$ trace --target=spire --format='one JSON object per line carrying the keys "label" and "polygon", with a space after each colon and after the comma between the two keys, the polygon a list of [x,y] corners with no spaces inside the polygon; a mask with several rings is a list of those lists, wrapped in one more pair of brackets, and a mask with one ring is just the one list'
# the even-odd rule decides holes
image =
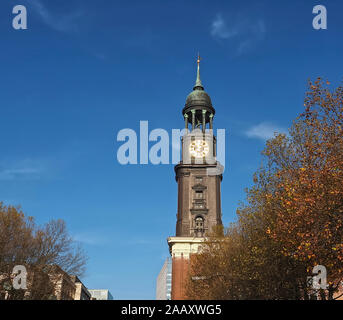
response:
{"label": "spire", "polygon": [[197,76],[195,85],[193,89],[194,90],[204,90],[200,77],[200,64],[201,58],[199,53],[198,52],[197,63]]}

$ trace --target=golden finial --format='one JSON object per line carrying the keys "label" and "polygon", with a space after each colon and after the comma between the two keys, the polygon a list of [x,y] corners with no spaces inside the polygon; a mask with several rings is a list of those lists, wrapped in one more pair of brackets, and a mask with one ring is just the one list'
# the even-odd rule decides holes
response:
{"label": "golden finial", "polygon": [[197,62],[199,66],[201,60],[200,53],[198,52]]}

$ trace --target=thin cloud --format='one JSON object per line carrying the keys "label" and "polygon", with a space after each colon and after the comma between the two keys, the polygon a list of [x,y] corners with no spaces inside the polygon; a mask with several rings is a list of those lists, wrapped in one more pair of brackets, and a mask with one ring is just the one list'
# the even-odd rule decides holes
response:
{"label": "thin cloud", "polygon": [[275,133],[285,133],[288,131],[287,130],[283,128],[267,122],[264,122],[257,125],[253,126],[246,131],[245,134],[248,138],[254,138],[259,139],[264,141],[273,138],[275,135]]}
{"label": "thin cloud", "polygon": [[27,156],[24,158],[18,158],[18,156],[12,156],[0,159],[0,180],[21,180],[58,179],[63,179],[65,170],[69,170],[70,167],[77,166],[80,160],[85,157],[85,154],[88,154],[89,150],[83,147],[87,145],[87,141],[78,140],[68,141],[68,144],[61,149],[56,151],[52,154],[41,157],[35,157]]}
{"label": "thin cloud", "polygon": [[40,170],[35,168],[20,168],[16,169],[5,169],[1,171],[0,172],[0,180],[12,180],[21,179],[30,180],[39,178],[40,172]]}
{"label": "thin cloud", "polygon": [[108,238],[104,236],[105,235],[99,233],[99,234],[92,232],[87,232],[83,233],[79,233],[74,235],[73,236],[74,241],[82,243],[88,245],[103,245],[107,243],[108,243]]}
{"label": "thin cloud", "polygon": [[264,20],[260,19],[256,20],[245,18],[235,18],[225,19],[222,14],[217,14],[217,15],[211,24],[211,33],[212,37],[218,40],[225,41],[231,41],[235,49],[236,53],[240,55],[249,51],[259,42],[263,40],[267,31]]}
{"label": "thin cloud", "polygon": [[260,20],[255,23],[251,25],[251,37],[249,37],[245,40],[240,43],[237,49],[237,53],[240,54],[246,53],[253,48],[256,43],[262,40],[263,40],[265,32],[266,32],[266,28],[264,23],[263,20]]}
{"label": "thin cloud", "polygon": [[53,13],[39,0],[32,0],[31,4],[36,14],[41,18],[43,22],[51,28],[57,31],[62,32],[74,32],[78,31],[78,20],[84,13],[80,10],[73,11],[65,14],[61,14],[57,15],[58,14]]}
{"label": "thin cloud", "polygon": [[150,245],[156,243],[156,241],[145,239],[139,238],[129,239],[125,241],[118,239],[119,234],[115,235],[109,235],[107,231],[103,230],[96,231],[86,231],[79,233],[74,234],[73,239],[77,242],[82,243],[88,245],[98,246],[103,245],[107,245],[111,243],[117,243],[121,245],[127,246]]}
{"label": "thin cloud", "polygon": [[215,19],[212,23],[211,30],[211,34],[213,37],[217,37],[223,39],[228,39],[233,37],[239,34],[238,26],[236,25],[237,26],[228,27],[226,22],[223,18],[221,14],[218,14]]}
{"label": "thin cloud", "polygon": [[0,181],[24,180],[35,180],[39,179],[43,176],[45,171],[45,167],[41,161],[34,160],[30,159],[24,159],[24,160],[12,162],[7,161],[3,161],[0,164]]}

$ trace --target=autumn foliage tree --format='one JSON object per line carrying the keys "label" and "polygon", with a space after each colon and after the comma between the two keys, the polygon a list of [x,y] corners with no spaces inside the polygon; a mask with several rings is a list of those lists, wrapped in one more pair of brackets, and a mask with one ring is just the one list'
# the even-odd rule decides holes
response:
{"label": "autumn foliage tree", "polygon": [[[333,299],[339,296],[340,284],[343,277],[343,119],[343,88],[339,87],[332,92],[322,79],[318,79],[313,83],[309,81],[309,89],[305,98],[305,110],[294,122],[288,134],[276,134],[274,138],[269,140],[264,151],[265,163],[254,176],[254,184],[247,192],[247,201],[239,208],[237,222],[231,226],[223,236],[214,235],[208,239],[208,245],[203,247],[203,252],[194,258],[188,286],[189,297],[198,298],[246,299],[308,299],[314,294],[322,299]],[[312,270],[315,265],[323,265],[327,268],[328,287],[315,292],[307,285],[306,278],[312,275]],[[222,286],[215,283],[220,279]],[[222,275],[215,278],[214,274]]]}
{"label": "autumn foliage tree", "polygon": [[339,87],[332,93],[322,80],[318,80],[309,84],[310,88],[305,100],[305,111],[295,123],[290,133],[290,138],[284,137],[279,145],[272,140],[268,144],[266,154],[275,169],[275,174],[279,180],[276,191],[271,197],[270,201],[275,204],[275,213],[277,217],[277,222],[271,232],[273,238],[282,243],[284,254],[304,262],[310,267],[316,265],[322,265],[327,268],[329,284],[327,293],[322,292],[322,297],[333,298],[343,277],[343,134],[343,88]]}
{"label": "autumn foliage tree", "polygon": [[[76,245],[67,232],[66,225],[63,220],[53,220],[42,226],[37,226],[32,217],[28,217],[18,208],[11,206],[6,206],[0,201],[0,299],[4,298],[6,293],[7,299],[48,299],[52,297],[54,293],[54,283],[52,283],[52,273],[56,271],[56,266],[60,267],[64,271],[71,275],[81,276],[85,270],[86,256],[80,247]],[[28,286],[27,290],[17,290],[12,286],[13,276],[13,268],[18,265],[23,265],[27,269],[28,275],[27,282]]]}

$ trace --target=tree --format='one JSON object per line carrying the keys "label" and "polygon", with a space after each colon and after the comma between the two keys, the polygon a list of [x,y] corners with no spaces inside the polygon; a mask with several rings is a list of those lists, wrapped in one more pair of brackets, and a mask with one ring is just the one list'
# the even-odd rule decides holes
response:
{"label": "tree", "polygon": [[[319,294],[321,299],[333,299],[339,297],[340,284],[343,277],[343,161],[343,88],[339,87],[332,92],[320,78],[313,83],[309,81],[309,89],[305,98],[305,112],[294,121],[288,135],[278,134],[268,141],[262,153],[267,161],[254,176],[254,185],[247,190],[247,201],[238,210],[238,218],[221,240],[218,236],[210,237],[201,254],[194,258],[190,276],[201,275],[202,282],[189,280],[188,289],[190,297],[210,297],[214,296],[229,299],[308,299]],[[308,286],[307,277],[312,275],[312,268],[317,265],[326,266],[328,278],[328,288],[317,291]],[[220,273],[223,285],[218,295],[220,287],[212,277]]]}
{"label": "tree", "polygon": [[[11,206],[6,206],[0,202],[0,289],[6,287],[9,299],[47,299],[54,294],[53,274],[58,266],[67,273],[73,275],[81,276],[85,270],[86,256],[80,247],[76,245],[67,232],[66,225],[63,220],[53,220],[42,226],[37,226],[32,217],[25,216],[21,209]],[[23,290],[17,290],[12,287],[13,276],[12,272],[15,265],[22,265],[26,267],[28,274],[27,282],[29,287],[27,291]]]}
{"label": "tree", "polygon": [[271,139],[266,149],[266,154],[275,168],[275,173],[279,178],[277,189],[271,200],[274,204],[277,223],[271,232],[274,238],[283,244],[284,254],[292,257],[307,264],[310,271],[315,265],[322,265],[327,268],[329,284],[328,289],[321,292],[322,299],[326,298],[333,299],[335,294],[339,289],[339,285],[343,277],[343,154],[343,90],[342,86],[331,92],[327,85],[320,78],[313,83],[309,82],[309,90],[306,95],[305,102],[305,111],[294,123],[289,138],[283,137],[281,144],[277,144]]}
{"label": "tree", "polygon": [[239,300],[248,299],[298,299],[302,297],[306,288],[306,266],[282,254],[281,245],[271,237],[269,231],[274,222],[273,216],[271,215],[265,199],[265,191],[262,187],[262,178],[266,180],[266,173],[260,172],[261,179],[257,187],[248,190],[248,205],[242,205],[238,211],[238,220],[227,228],[224,235],[212,234],[207,240],[200,253],[192,256],[190,275],[187,286],[187,295],[193,299],[235,299]]}

